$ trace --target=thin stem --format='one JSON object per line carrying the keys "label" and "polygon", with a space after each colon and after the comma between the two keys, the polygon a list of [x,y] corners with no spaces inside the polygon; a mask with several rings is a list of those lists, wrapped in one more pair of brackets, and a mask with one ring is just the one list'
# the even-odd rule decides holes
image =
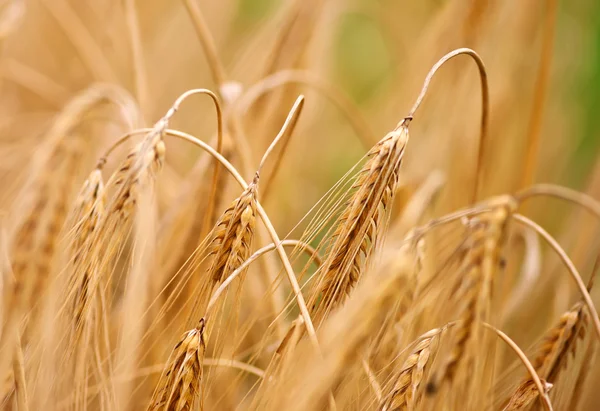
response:
{"label": "thin stem", "polygon": [[[302,111],[304,104],[304,96],[300,95],[296,100],[283,125],[279,132],[265,152],[258,167],[257,173],[260,173],[267,159],[272,152],[279,141],[285,137],[283,142],[282,153],[284,150],[288,143],[297,123],[299,116]],[[281,154],[277,160],[276,167],[274,171],[275,172],[281,158]]]}
{"label": "thin stem", "polygon": [[19,411],[28,411],[29,409],[27,396],[26,381],[24,367],[24,361],[21,341],[20,337],[17,332],[17,344],[15,357],[14,362],[14,366],[15,382],[17,398],[18,408]]}
{"label": "thin stem", "polygon": [[135,5],[135,0],[125,0],[125,14],[132,56],[134,82],[137,100],[143,114],[149,114],[148,105],[148,87],[146,68],[142,46],[142,42],[139,24],[138,17]]}
{"label": "thin stem", "polygon": [[519,187],[525,187],[529,185],[533,182],[537,164],[537,158],[539,149],[545,102],[546,100],[551,71],[558,5],[558,0],[546,0],[547,8],[545,17],[543,41],[536,79],[534,87],[532,108],[531,113],[527,136],[528,138],[525,157],[524,169]]}
{"label": "thin stem", "polygon": [[437,227],[457,221],[463,218],[481,214],[491,209],[483,207],[481,208],[471,208],[457,211],[453,213],[432,220],[422,226],[418,227],[413,230],[413,234],[406,237],[403,241],[405,243],[411,241],[416,241],[432,229]]}
{"label": "thin stem", "polygon": [[[224,291],[231,283],[236,278],[253,262],[261,256],[275,249],[276,249],[276,244],[272,243],[263,247],[255,252],[246,260],[224,281],[220,285],[213,294],[208,304],[205,317],[208,317],[211,309]],[[300,246],[302,250],[308,253],[311,259],[315,261],[317,265],[321,265],[322,261],[316,249],[308,244],[298,240],[284,240],[280,242],[282,246],[293,246],[295,247]]]}
{"label": "thin stem", "polygon": [[[222,152],[223,140],[223,116],[221,106],[218,98],[212,90],[204,89],[192,89],[182,94],[174,103],[171,109],[167,113],[165,117],[170,118],[175,112],[179,110],[180,105],[189,97],[195,94],[205,94],[211,97],[215,106],[217,118],[217,152]],[[211,190],[209,195],[207,208],[201,232],[201,238],[203,238],[209,228],[214,208],[218,182],[219,166],[219,162],[215,159],[213,172],[213,176]]]}
{"label": "thin stem", "polygon": [[482,169],[487,139],[489,116],[489,91],[487,74],[485,66],[482,59],[474,50],[467,48],[460,48],[450,52],[441,58],[430,70],[425,80],[421,91],[409,113],[396,127],[399,128],[413,119],[427,92],[431,81],[438,69],[451,59],[462,54],[471,56],[477,65],[480,77],[482,101],[482,110],[480,126],[480,134],[478,154],[476,168],[476,177],[472,203],[477,200],[478,193],[481,182],[483,171]]}
{"label": "thin stem", "polygon": [[[215,93],[207,89],[192,89],[185,92],[176,99],[163,118],[158,121],[156,125],[166,126],[171,119],[180,108],[181,104],[189,97],[196,94],[203,94],[207,95],[213,100],[217,117],[217,152],[221,152],[223,141],[223,118],[221,106],[218,98]],[[113,151],[132,137],[149,132],[154,131],[154,128],[142,128],[131,131],[125,134],[108,148],[102,157],[99,159],[97,168],[102,168]],[[214,176],[218,169],[218,161],[215,161]],[[213,191],[214,191],[217,178],[213,177]],[[211,191],[211,198],[215,196]]]}
{"label": "thin stem", "polygon": [[372,389],[378,402],[381,403],[383,397],[381,385],[378,382],[374,373],[370,367],[366,359],[362,359],[362,365],[364,370],[369,380]]}
{"label": "thin stem", "polygon": [[584,301],[587,306],[593,321],[596,333],[600,340],[600,320],[599,318],[593,302],[584,282],[583,281],[574,264],[559,244],[546,230],[536,223],[525,216],[516,213],[512,215],[515,220],[535,230],[555,251],[566,266],[569,272],[576,283],[582,296]]}
{"label": "thin stem", "polygon": [[220,358],[204,358],[202,365],[205,366],[220,366],[234,368],[241,370],[254,375],[262,379],[265,375],[265,371],[259,368],[249,364],[232,359]]}
{"label": "thin stem", "polygon": [[503,332],[490,324],[484,322],[483,325],[487,328],[493,331],[514,351],[528,371],[539,392],[540,397],[543,401],[544,406],[547,411],[551,411],[553,410],[551,402],[546,389],[545,388],[533,366],[525,354],[515,342]]}
{"label": "thin stem", "polygon": [[537,184],[524,189],[516,193],[514,197],[517,201],[521,202],[531,197],[538,196],[549,196],[565,200],[581,206],[599,219],[600,219],[600,203],[589,195],[566,187],[552,184]]}
{"label": "thin stem", "polygon": [[[214,81],[218,87],[220,97],[226,104],[230,103],[229,96],[224,91],[226,84],[226,73],[222,63],[218,56],[215,43],[202,13],[200,9],[194,0],[182,0],[191,19],[200,42],[206,56],[211,73]],[[242,124],[239,118],[234,116],[231,122],[230,129],[231,135],[235,143],[235,149],[240,157],[241,167],[244,175],[250,175],[250,168],[252,152],[244,135]]]}
{"label": "thin stem", "polygon": [[214,81],[222,94],[221,89],[226,80],[226,76],[224,68],[218,56],[216,46],[212,36],[200,9],[194,0],[183,0],[183,2],[191,19],[198,38],[204,51]]}

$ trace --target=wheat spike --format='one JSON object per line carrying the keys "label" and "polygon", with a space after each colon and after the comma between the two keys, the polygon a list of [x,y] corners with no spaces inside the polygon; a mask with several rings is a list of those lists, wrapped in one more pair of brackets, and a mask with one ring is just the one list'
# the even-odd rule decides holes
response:
{"label": "wheat spike", "polygon": [[156,388],[147,411],[154,411],[162,410],[171,411],[192,411],[197,404],[202,411],[203,407],[202,396],[200,390],[200,385],[202,377],[202,363],[206,347],[205,338],[205,321],[201,319],[200,324],[195,328],[185,333],[180,341],[172,351],[170,359]]}
{"label": "wheat spike", "polygon": [[429,364],[431,353],[436,351],[436,347],[439,339],[437,331],[435,334],[423,338],[415,347],[412,352],[402,365],[394,377],[395,382],[390,393],[384,398],[384,402],[381,407],[381,411],[392,411],[409,410],[413,409],[418,402],[420,397],[418,390],[420,389],[424,374],[425,367]]}
{"label": "wheat spike", "polygon": [[[218,285],[239,267],[250,257],[256,222],[257,208],[257,193],[259,176],[257,172],[253,180],[239,197],[235,199],[220,217],[213,229],[208,247],[208,255],[212,255],[212,261],[207,273],[208,284],[202,289],[196,304],[198,308],[194,310],[194,314],[205,309],[211,294]],[[240,276],[240,285],[244,280],[244,272]]]}
{"label": "wheat spike", "polygon": [[[503,409],[503,411],[514,411],[523,409],[533,403],[539,396],[539,392],[533,380],[529,379],[520,384],[513,395],[511,397],[509,402]],[[542,382],[547,393],[552,388],[552,384],[542,379]]]}
{"label": "wheat spike", "polygon": [[[549,330],[543,338],[541,343],[534,357],[532,364],[539,377],[551,385],[555,384],[560,372],[564,367],[569,355],[575,353],[577,342],[579,339],[584,337],[587,323],[587,317],[584,311],[584,303],[578,302],[568,311],[562,315],[556,325]],[[531,378],[525,378],[520,384],[516,391],[509,397],[508,404],[519,402],[519,398],[523,397],[524,387],[528,387],[531,382]],[[531,392],[531,401],[537,398],[539,394],[534,388]]]}
{"label": "wheat spike", "polygon": [[[368,260],[377,243],[393,200],[398,179],[398,172],[409,136],[407,125],[402,125],[396,130],[390,133],[374,146],[368,154],[369,158],[360,172],[357,180],[352,188],[353,192],[347,206],[340,217],[329,248],[327,258],[319,271],[320,281],[312,299],[312,313],[315,323],[320,323],[330,310],[342,303],[358,282]],[[315,303],[320,295],[321,297],[319,304]]]}
{"label": "wheat spike", "polygon": [[428,392],[435,392],[441,382],[445,380],[452,382],[463,359],[470,350],[469,345],[480,340],[482,333],[480,323],[489,321],[493,282],[500,259],[500,255],[506,235],[506,225],[509,218],[516,208],[516,203],[510,197],[501,197],[487,201],[489,205],[493,207],[491,211],[470,220],[471,230],[469,248],[464,258],[460,273],[464,273],[455,288],[455,298],[462,303],[459,313],[460,321],[456,327],[451,351],[441,371],[428,386]]}
{"label": "wheat spike", "polygon": [[210,252],[214,257],[213,262],[209,270],[210,277],[214,283],[220,283],[249,257],[256,223],[256,201],[258,178],[258,174],[248,187],[230,206],[219,219],[215,227],[213,237],[210,246]]}
{"label": "wheat spike", "polygon": [[[88,178],[84,183],[79,194],[71,217],[74,227],[73,237],[71,247],[73,255],[73,263],[77,264],[84,256],[94,233],[104,212],[105,193],[101,170],[97,168],[90,173]],[[79,339],[82,325],[84,311],[88,304],[90,293],[89,287],[91,272],[83,272],[81,277],[72,276],[69,280],[68,291],[68,295],[72,298],[71,313],[75,331],[75,342]]]}
{"label": "wheat spike", "polygon": [[[86,250],[85,258],[76,261],[73,276],[77,278],[85,278],[86,273],[98,271],[99,275],[94,277],[95,282],[88,285],[89,289],[96,289],[97,282],[117,254],[128,233],[135,207],[140,191],[153,181],[154,176],[160,169],[164,161],[165,147],[162,137],[167,124],[165,120],[161,120],[128,155],[119,168],[108,181],[106,189],[116,188],[116,192],[106,204],[106,210],[93,232]],[[104,164],[100,162],[99,168]]]}
{"label": "wheat spike", "polygon": [[578,302],[567,312],[561,316],[557,325],[548,332],[543,341],[538,354],[532,362],[539,375],[551,383],[555,383],[561,370],[565,366],[569,355],[574,355],[577,347],[577,342],[584,337],[588,321],[583,302]]}

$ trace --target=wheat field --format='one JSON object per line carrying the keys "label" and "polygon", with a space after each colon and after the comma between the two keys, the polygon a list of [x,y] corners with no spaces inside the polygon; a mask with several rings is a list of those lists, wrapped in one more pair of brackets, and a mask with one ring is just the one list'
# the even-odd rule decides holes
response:
{"label": "wheat field", "polygon": [[600,9],[589,2],[522,0],[409,1],[405,0],[0,0],[0,390],[0,409],[21,411],[400,410],[527,410],[586,411],[600,408],[600,368],[595,360],[600,336],[599,293],[593,282],[600,267],[600,164],[597,160],[594,98],[592,86],[578,94],[583,78],[594,77],[594,38]]}

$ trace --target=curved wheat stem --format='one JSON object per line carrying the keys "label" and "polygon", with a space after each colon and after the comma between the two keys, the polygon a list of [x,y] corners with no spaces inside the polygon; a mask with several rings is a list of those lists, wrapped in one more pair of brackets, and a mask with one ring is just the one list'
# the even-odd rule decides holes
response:
{"label": "curved wheat stem", "polygon": [[470,56],[476,64],[479,72],[480,77],[482,100],[482,112],[480,126],[480,134],[478,154],[476,168],[476,178],[472,202],[476,201],[483,173],[482,168],[487,140],[489,117],[489,89],[486,69],[482,59],[475,51],[467,48],[460,48],[450,52],[441,58],[430,70],[425,79],[421,92],[406,118],[413,118],[416,112],[420,106],[428,90],[431,81],[437,71],[448,61],[453,58],[463,54]]}

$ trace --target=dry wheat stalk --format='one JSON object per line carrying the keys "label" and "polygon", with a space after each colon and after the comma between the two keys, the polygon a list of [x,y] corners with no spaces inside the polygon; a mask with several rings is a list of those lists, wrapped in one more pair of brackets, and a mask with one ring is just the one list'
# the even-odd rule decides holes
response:
{"label": "dry wheat stalk", "polygon": [[408,138],[408,125],[404,123],[390,133],[371,149],[368,155],[369,158],[360,172],[357,180],[352,188],[353,192],[347,206],[340,217],[330,245],[327,252],[328,256],[319,271],[319,282],[312,298],[312,316],[317,324],[321,323],[331,310],[342,303],[358,282],[367,262],[378,242],[387,219],[388,212],[393,200],[398,179],[398,173]]}
{"label": "dry wheat stalk", "polygon": [[202,378],[202,364],[206,347],[205,336],[205,322],[203,318],[197,327],[185,333],[180,342],[176,345],[171,354],[170,359],[157,386],[147,409],[149,411],[191,411],[196,410],[196,406],[203,410],[203,401],[200,386]]}
{"label": "dry wheat stalk", "polygon": [[[90,347],[94,337],[96,326],[101,326],[92,315],[98,311],[89,309],[96,301],[100,289],[90,289],[90,284],[100,284],[99,280],[93,277],[98,275],[98,271],[81,271],[71,270],[67,282],[67,309],[65,313],[66,324],[70,324],[67,352],[68,360],[72,361],[72,383],[67,384],[68,390],[75,389],[77,401],[85,402],[79,394],[83,391],[82,386],[87,379],[86,374],[93,351]],[[68,225],[71,229],[70,251],[72,255],[71,264],[75,266],[84,259],[104,211],[105,196],[101,170],[96,168],[90,174],[82,187],[70,216]]]}

